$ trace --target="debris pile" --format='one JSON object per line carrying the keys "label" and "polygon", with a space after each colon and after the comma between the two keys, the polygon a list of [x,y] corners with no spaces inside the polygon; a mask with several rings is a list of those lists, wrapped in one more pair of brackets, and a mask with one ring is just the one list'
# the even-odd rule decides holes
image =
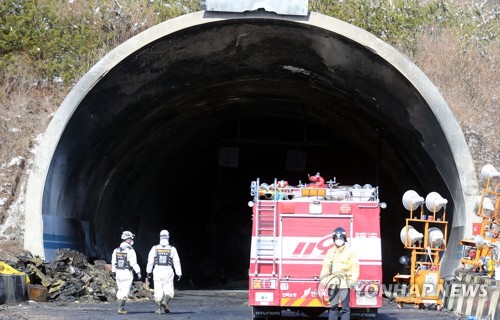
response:
{"label": "debris pile", "polygon": [[[19,270],[23,271],[28,275],[30,284],[28,286],[28,298],[37,301],[58,301],[73,302],[77,300],[81,302],[111,301],[116,299],[116,283],[110,272],[111,266],[103,260],[97,260],[92,264],[88,262],[86,256],[76,251],[68,249],[58,249],[53,262],[46,262],[38,257],[35,257],[30,254],[19,256],[15,267]],[[130,299],[142,299],[151,297],[151,292],[145,288],[143,283],[139,281],[133,283],[130,293]]]}

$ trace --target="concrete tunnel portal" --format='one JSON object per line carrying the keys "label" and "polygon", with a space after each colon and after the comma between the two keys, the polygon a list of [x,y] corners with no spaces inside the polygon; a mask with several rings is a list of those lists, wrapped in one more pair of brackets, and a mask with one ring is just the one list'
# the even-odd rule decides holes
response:
{"label": "concrete tunnel portal", "polygon": [[81,250],[91,258],[110,261],[111,251],[119,244],[121,231],[130,230],[136,234],[135,247],[144,271],[148,250],[157,240],[160,229],[169,229],[173,243],[178,249],[189,285],[197,287],[222,285],[232,280],[244,280],[247,275],[251,228],[251,211],[248,207],[250,182],[257,177],[270,183],[276,178],[288,180],[292,185],[307,181],[307,174],[319,172],[327,179],[335,178],[343,184],[366,183],[379,186],[381,200],[388,204],[381,217],[384,282],[389,283],[400,267],[398,260],[405,252],[398,236],[408,214],[401,204],[401,197],[406,190],[414,189],[423,197],[434,190],[450,201],[446,208],[449,224],[449,247],[454,250],[445,256],[444,267],[448,272],[456,266],[458,245],[469,224],[470,198],[476,185],[472,160],[459,126],[437,90],[419,69],[394,49],[367,32],[336,19],[313,13],[306,17],[283,16],[264,12],[237,14],[198,12],[164,22],[132,38],[109,53],[80,80],[55,114],[39,149],[27,190],[25,248],[42,255],[50,255],[51,250],[66,245]]}

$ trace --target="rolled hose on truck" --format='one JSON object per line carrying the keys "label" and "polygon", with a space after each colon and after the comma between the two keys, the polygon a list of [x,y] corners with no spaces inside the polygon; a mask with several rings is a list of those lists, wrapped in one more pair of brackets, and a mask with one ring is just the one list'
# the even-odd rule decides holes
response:
{"label": "rolled hose on truck", "polygon": [[1,261],[0,262],[0,304],[12,303],[14,302],[25,301],[27,296],[27,283],[29,283],[29,279],[27,275],[13,268],[9,265]]}

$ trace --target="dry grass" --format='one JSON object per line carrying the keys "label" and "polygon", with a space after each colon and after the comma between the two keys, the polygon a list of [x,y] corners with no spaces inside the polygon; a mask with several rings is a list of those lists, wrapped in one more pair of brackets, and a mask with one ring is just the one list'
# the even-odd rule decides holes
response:
{"label": "dry grass", "polygon": [[415,62],[439,89],[450,108],[454,113],[463,130],[475,162],[475,167],[479,170],[487,163],[493,164],[496,168],[500,168],[500,113],[498,100],[499,96],[498,87],[500,83],[500,74],[498,70],[498,62],[500,50],[499,41],[495,40],[480,49],[471,45],[467,46],[460,45],[460,36],[449,29],[437,32],[421,34],[418,40],[418,50],[413,58]]}
{"label": "dry grass", "polygon": [[23,210],[24,189],[26,184],[29,164],[33,161],[33,150],[36,136],[44,132],[52,114],[67,93],[63,91],[59,92],[57,87],[40,85],[30,78],[30,67],[19,66],[19,76],[15,78],[0,75],[0,136],[2,137],[0,147],[0,197],[2,205],[0,207],[0,241],[9,240],[20,243],[23,239],[23,229],[24,225]]}

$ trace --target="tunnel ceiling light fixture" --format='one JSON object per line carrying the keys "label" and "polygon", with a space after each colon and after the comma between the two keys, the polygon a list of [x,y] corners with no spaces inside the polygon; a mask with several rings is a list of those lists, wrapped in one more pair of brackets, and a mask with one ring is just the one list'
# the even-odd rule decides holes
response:
{"label": "tunnel ceiling light fixture", "polygon": [[408,211],[412,211],[416,209],[424,202],[424,198],[419,195],[416,191],[412,190],[408,190],[403,194],[402,201],[403,205]]}

